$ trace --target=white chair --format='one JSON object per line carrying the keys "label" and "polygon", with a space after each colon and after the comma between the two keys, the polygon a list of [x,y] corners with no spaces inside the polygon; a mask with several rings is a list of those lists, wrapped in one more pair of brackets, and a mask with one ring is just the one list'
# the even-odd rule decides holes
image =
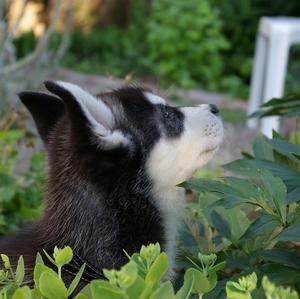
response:
{"label": "white chair", "polygon": [[[300,42],[300,18],[280,17],[263,17],[260,20],[256,45],[254,63],[252,73],[250,94],[248,108],[248,115],[257,110],[262,103],[269,100],[274,97],[282,97],[284,90],[284,85],[290,46]],[[261,120],[261,132],[270,138],[272,134],[272,129],[279,131],[279,117],[266,117]],[[254,118],[247,120],[247,128],[257,128],[259,124],[259,120]]]}

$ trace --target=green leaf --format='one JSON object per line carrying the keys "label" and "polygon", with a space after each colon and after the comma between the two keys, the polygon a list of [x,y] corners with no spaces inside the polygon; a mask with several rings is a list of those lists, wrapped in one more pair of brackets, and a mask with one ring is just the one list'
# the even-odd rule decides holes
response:
{"label": "green leaf", "polygon": [[287,194],[287,203],[289,204],[300,201],[300,186],[297,188],[296,188]]}
{"label": "green leaf", "polygon": [[64,284],[61,280],[59,280],[57,276],[47,271],[44,271],[41,275],[39,279],[39,289],[42,295],[47,298],[50,299],[61,299],[68,298],[68,293],[67,289]]}
{"label": "green leaf", "polygon": [[183,285],[176,294],[175,298],[178,299],[188,299],[192,292],[194,283],[194,275],[187,277],[184,281]]}
{"label": "green leaf", "polygon": [[209,272],[215,272],[215,273],[219,271],[224,269],[226,265],[226,261],[222,261],[224,262],[221,262],[215,265],[209,269]]}
{"label": "green leaf", "polygon": [[283,230],[276,238],[277,241],[300,241],[300,221],[297,221],[288,227]]}
{"label": "green leaf", "polygon": [[76,295],[74,299],[87,299],[89,298],[85,295],[81,293],[77,294],[79,295]]}
{"label": "green leaf", "polygon": [[90,287],[92,296],[93,299],[100,299],[98,298],[105,299],[123,299],[127,297],[122,291],[115,286],[106,281],[95,280],[90,283]]}
{"label": "green leaf", "polygon": [[278,177],[274,177],[270,172],[266,170],[262,170],[260,174],[260,177],[263,183],[263,188],[267,197],[268,198],[266,199],[271,201],[272,205],[276,210],[281,219],[282,223],[285,224],[286,218],[287,193],[286,187],[282,180]]}
{"label": "green leaf", "polygon": [[10,261],[8,256],[4,254],[2,254],[0,255],[2,260],[4,264],[5,269],[10,269],[11,267]]}
{"label": "green leaf", "polygon": [[241,209],[237,207],[232,209],[225,209],[220,207],[213,211],[211,216],[213,225],[220,233],[223,236],[232,242],[232,243],[237,244],[239,239],[240,239],[249,227],[250,223],[245,213]]}
{"label": "green leaf", "polygon": [[196,191],[201,192],[215,192],[225,194],[229,192],[230,193],[234,193],[234,190],[230,187],[219,181],[215,181],[204,179],[194,179],[182,183],[177,186],[183,187],[187,189]]}
{"label": "green leaf", "polygon": [[31,292],[28,286],[23,286],[25,287],[19,288],[13,293],[12,298],[13,299],[30,299],[32,298],[31,293]]}
{"label": "green leaf", "polygon": [[227,298],[230,299],[235,299],[239,298],[244,299],[252,299],[251,292],[256,288],[257,282],[257,277],[255,273],[246,276],[244,276],[238,279],[238,282],[229,281],[226,285],[226,290]]}
{"label": "green leaf", "polygon": [[36,256],[35,264],[40,263],[40,264],[44,264],[44,262],[40,253],[38,252]]}
{"label": "green leaf", "polygon": [[71,248],[72,247],[67,246],[62,249],[59,249],[55,246],[53,255],[56,265],[61,267],[62,266],[69,263],[72,260],[73,256],[73,252]]}
{"label": "green leaf", "polygon": [[173,286],[171,282],[170,281],[166,281],[168,282],[163,283],[158,289],[154,291],[150,298],[151,299],[161,299],[165,298],[172,299],[175,297]]}
{"label": "green leaf", "polygon": [[193,268],[189,268],[185,273],[184,280],[193,280],[194,282],[192,290],[192,293],[199,294],[203,294],[207,293],[210,289],[210,284],[206,276],[198,270],[197,270]]}
{"label": "green leaf", "polygon": [[275,150],[284,155],[290,159],[296,162],[298,162],[294,155],[300,155],[300,148],[298,145],[294,144],[291,143],[285,140],[277,139],[268,139],[267,141]]}
{"label": "green leaf", "polygon": [[147,283],[153,284],[154,285],[158,283],[166,273],[168,269],[169,264],[168,259],[168,255],[167,257],[166,253],[162,252],[156,259],[152,265],[151,266],[146,276],[145,281]]}
{"label": "green leaf", "polygon": [[38,262],[35,266],[34,271],[34,279],[35,285],[38,289],[39,287],[39,281],[42,274],[42,273],[47,272],[55,276],[56,275],[57,275],[55,271],[54,271],[50,268],[43,264],[39,263]]}
{"label": "green leaf", "polygon": [[224,167],[229,170],[235,172],[248,176],[258,177],[260,170],[266,169],[270,171],[274,176],[280,177],[287,187],[289,192],[295,188],[299,187],[300,178],[300,174],[289,167],[281,163],[273,161],[259,160],[247,160],[243,159],[241,160],[237,160],[226,165]]}
{"label": "green leaf", "polygon": [[73,280],[72,281],[68,289],[68,295],[70,296],[76,288],[78,284],[79,283],[85,268],[85,264],[83,264]]}
{"label": "green leaf", "polygon": [[295,253],[295,252],[289,249],[285,248],[274,248],[270,250],[260,251],[259,253],[260,257],[266,262],[270,262],[279,264],[283,265],[300,270],[300,262],[299,258]]}
{"label": "green leaf", "polygon": [[24,277],[25,273],[24,266],[24,261],[23,256],[20,256],[18,260],[15,276],[15,279],[18,286],[20,286],[22,284]]}
{"label": "green leaf", "polygon": [[274,159],[273,150],[269,143],[268,145],[267,139],[265,136],[261,135],[259,135],[255,140],[253,144],[253,151],[256,159],[266,160],[270,160],[273,161]]}

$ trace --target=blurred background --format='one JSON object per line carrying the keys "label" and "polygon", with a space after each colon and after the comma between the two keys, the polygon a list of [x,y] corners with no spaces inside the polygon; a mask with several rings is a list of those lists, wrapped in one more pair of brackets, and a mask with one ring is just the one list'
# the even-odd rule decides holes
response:
{"label": "blurred background", "polygon": [[[242,151],[249,150],[252,141],[257,132],[245,128],[249,90],[255,43],[259,21],[262,16],[300,16],[300,0],[294,0],[183,0],[26,0],[0,0],[0,234],[16,228],[28,220],[35,219],[42,210],[41,199],[43,195],[44,171],[44,153],[29,114],[19,104],[16,94],[25,89],[41,90],[43,81],[49,79],[61,79],[75,83],[95,93],[133,82],[151,87],[164,96],[173,104],[183,105],[203,103],[213,103],[221,108],[221,115],[225,123],[226,136],[225,141],[214,163],[198,174],[203,177],[215,177],[222,174],[218,165],[240,157]],[[285,87],[285,93],[295,92],[300,90],[300,47],[295,45],[291,48]],[[289,132],[289,123],[283,127],[283,131]]]}

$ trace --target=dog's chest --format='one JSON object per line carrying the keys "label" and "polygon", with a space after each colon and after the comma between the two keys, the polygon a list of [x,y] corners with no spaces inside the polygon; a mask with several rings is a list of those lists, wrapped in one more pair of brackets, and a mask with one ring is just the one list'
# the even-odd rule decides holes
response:
{"label": "dog's chest", "polygon": [[169,271],[168,275],[172,277],[175,264],[176,256],[176,242],[178,231],[178,227],[180,223],[181,217],[182,212],[184,204],[184,190],[177,187],[171,190],[156,192],[156,196],[155,200],[156,204],[162,215],[163,219],[163,223],[165,243],[165,247],[164,249],[168,255],[170,264]]}

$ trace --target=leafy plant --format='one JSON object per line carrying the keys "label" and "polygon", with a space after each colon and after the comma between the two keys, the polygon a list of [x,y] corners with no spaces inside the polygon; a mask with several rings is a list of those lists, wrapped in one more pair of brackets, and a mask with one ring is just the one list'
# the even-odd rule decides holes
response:
{"label": "leafy plant", "polygon": [[19,152],[22,151],[22,147],[32,147],[35,141],[30,138],[25,141],[24,139],[25,131],[17,128],[12,128],[0,131],[0,234],[6,233],[21,226],[26,222],[36,219],[40,214],[42,210],[41,200],[43,192],[44,172],[44,155],[38,152],[34,153],[29,161],[30,166],[28,170],[24,171],[17,169],[18,163],[17,157]]}
{"label": "leafy plant", "polygon": [[[160,252],[160,248],[159,243],[141,247],[140,253],[136,253],[129,257],[129,262],[119,270],[103,270],[106,280],[94,280],[78,294],[74,298],[118,298],[122,299],[147,298],[155,299],[157,298],[180,299],[189,298],[191,294],[198,294],[200,298],[205,293],[214,288],[217,280],[216,272],[224,267],[224,263],[215,265],[216,259],[216,255],[203,255],[199,254],[199,260],[202,266],[195,264],[196,268],[191,268],[186,271],[183,284],[179,290],[175,293],[172,283],[163,279],[168,271],[168,257],[164,252]],[[73,255],[72,251],[70,247],[64,247],[62,250],[55,247],[54,252],[52,257],[45,253],[49,261],[57,268],[57,272],[45,265],[41,256],[37,255],[33,278],[34,282],[34,287],[30,288],[24,284],[25,270],[24,262],[22,255],[19,259],[16,271],[14,271],[7,256],[2,253],[1,258],[5,268],[0,272],[0,283],[1,287],[0,294],[1,298],[28,298],[46,298],[50,299],[61,298],[59,299],[67,298],[74,293],[79,283],[85,268],[85,264],[82,265],[71,284],[67,287],[63,281],[61,274],[64,266],[71,262]]]}
{"label": "leafy plant", "polygon": [[[186,188],[201,192],[198,204],[191,204],[188,210],[190,217],[194,217],[193,224],[188,221],[183,237],[183,242],[190,245],[183,247],[185,253],[191,257],[195,256],[195,250],[212,250],[217,253],[218,259],[226,261],[226,268],[223,277],[224,281],[228,280],[228,271],[233,278],[255,271],[260,278],[265,274],[274,282],[282,284],[288,284],[299,290],[300,268],[299,248],[300,232],[300,147],[285,140],[275,132],[272,140],[260,135],[253,144],[253,155],[244,153],[244,158],[225,165],[225,169],[237,173],[242,177],[229,176],[219,180],[195,179],[181,184]],[[222,279],[217,283],[222,284]]]}
{"label": "leafy plant", "polygon": [[217,81],[222,72],[223,61],[219,52],[228,46],[228,42],[221,33],[221,29],[222,23],[218,17],[216,9],[215,11],[208,1],[176,1],[165,0],[161,1],[153,1],[152,6],[152,15],[148,26],[149,32],[147,40],[149,45],[149,59],[155,73],[160,75],[165,78],[185,87],[195,86],[199,83],[209,89],[214,89],[217,85]]}
{"label": "leafy plant", "polygon": [[294,94],[290,94],[281,98],[274,98],[267,102],[262,105],[261,106],[260,110],[257,111],[253,113],[250,117],[257,117],[261,118],[264,117],[277,115],[287,117],[299,117],[300,115],[300,96],[299,92]]}

